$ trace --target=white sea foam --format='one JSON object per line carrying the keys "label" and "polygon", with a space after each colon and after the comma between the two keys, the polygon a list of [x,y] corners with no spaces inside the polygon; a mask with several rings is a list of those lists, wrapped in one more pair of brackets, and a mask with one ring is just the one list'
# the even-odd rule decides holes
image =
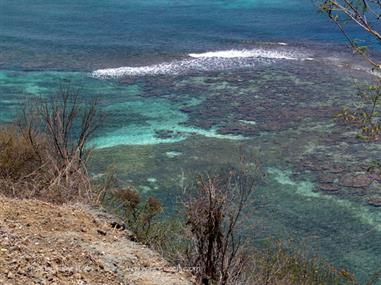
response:
{"label": "white sea foam", "polygon": [[190,57],[197,58],[258,58],[273,59],[277,59],[296,60],[302,58],[298,54],[294,52],[280,51],[276,50],[256,49],[249,50],[237,50],[217,51],[202,53],[193,53],[189,54]]}
{"label": "white sea foam", "polygon": [[248,50],[236,50],[214,51],[202,53],[190,53],[188,58],[181,60],[175,60],[171,62],[166,62],[159,64],[144,66],[139,66],[135,67],[131,66],[105,69],[100,69],[92,72],[92,76],[98,78],[115,78],[131,76],[166,75],[166,74],[175,75],[193,72],[217,71],[231,69],[253,67],[259,64],[273,63],[274,61],[281,60],[308,60],[312,59],[300,52],[290,50],[278,49],[273,49],[257,48]]}
{"label": "white sea foam", "polygon": [[131,76],[157,75],[163,74],[167,74],[176,73],[176,71],[180,69],[181,65],[181,62],[175,62],[171,63],[166,63],[155,65],[148,66],[132,67],[123,67],[117,68],[101,69],[97,70],[92,73],[92,76],[100,78],[111,77],[121,77],[130,75]]}
{"label": "white sea foam", "polygon": [[234,59],[228,59],[222,60],[210,58],[202,58],[198,59],[193,59],[177,60],[172,62],[146,66],[134,67],[122,67],[118,68],[102,69],[92,72],[92,76],[98,78],[115,78],[131,76],[164,75],[168,74],[173,75],[183,74],[193,72],[212,71],[216,71],[241,67],[251,67],[259,63],[259,61],[244,62],[243,60],[238,58]]}

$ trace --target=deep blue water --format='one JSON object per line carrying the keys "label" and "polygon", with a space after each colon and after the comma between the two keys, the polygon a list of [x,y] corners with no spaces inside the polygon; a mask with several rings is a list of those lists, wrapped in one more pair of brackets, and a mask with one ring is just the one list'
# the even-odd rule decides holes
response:
{"label": "deep blue water", "polygon": [[[373,159],[381,156],[380,144],[364,144],[355,140],[355,133],[331,119],[341,107],[352,105],[357,84],[373,80],[365,65],[348,50],[343,37],[326,17],[317,11],[312,0],[243,0],[231,1],[191,0],[0,0],[0,122],[11,121],[25,100],[53,93],[62,80],[70,80],[74,86],[81,86],[83,98],[99,97],[102,110],[106,115],[106,121],[92,141],[97,147],[91,169],[92,174],[101,174],[111,166],[115,167],[119,176],[142,192],[158,196],[170,211],[174,206],[179,185],[197,172],[236,163],[242,146],[259,160],[268,179],[258,187],[255,198],[259,206],[250,218],[256,222],[259,230],[253,235],[253,240],[271,236],[277,238],[295,238],[316,254],[322,256],[338,266],[343,266],[353,271],[363,280],[379,268],[381,252],[381,209],[368,205],[368,198],[380,196],[380,182],[374,181],[369,187],[361,189],[340,185],[339,181],[346,175],[362,173]],[[325,192],[318,186],[328,179],[338,189],[332,193]],[[358,30],[352,29],[355,35],[362,37]]]}
{"label": "deep blue water", "polygon": [[39,0],[35,1],[21,0],[0,0],[0,68],[5,69],[11,68],[30,69],[37,68],[90,70],[96,67],[114,67],[131,62],[138,63],[144,60],[153,60],[159,56],[163,57],[186,53],[230,48],[241,44],[260,41],[313,42],[342,42],[343,38],[333,25],[327,23],[325,16],[319,13],[312,0],[243,0],[239,1],[195,0],[188,1],[182,0],[173,1],[155,0],[117,0],[103,1],[87,0],[79,1],[71,0],[57,1]]}

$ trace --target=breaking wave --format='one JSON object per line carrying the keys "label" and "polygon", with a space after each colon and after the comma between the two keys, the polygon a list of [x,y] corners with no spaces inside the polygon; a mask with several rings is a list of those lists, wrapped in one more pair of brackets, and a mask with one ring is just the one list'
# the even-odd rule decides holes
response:
{"label": "breaking wave", "polygon": [[98,78],[113,78],[156,75],[175,75],[193,72],[218,71],[229,69],[245,68],[257,66],[259,64],[273,63],[274,61],[281,60],[310,60],[313,59],[300,52],[294,51],[289,51],[282,49],[275,50],[257,48],[248,50],[236,50],[214,51],[202,53],[190,53],[185,59],[145,66],[132,66],[104,69],[100,69],[92,72],[92,76]]}
{"label": "breaking wave", "polygon": [[217,51],[202,53],[193,53],[189,54],[190,57],[195,58],[256,58],[275,59],[298,60],[301,56],[296,53],[292,52],[278,51],[274,50],[256,49],[250,50],[237,50]]}

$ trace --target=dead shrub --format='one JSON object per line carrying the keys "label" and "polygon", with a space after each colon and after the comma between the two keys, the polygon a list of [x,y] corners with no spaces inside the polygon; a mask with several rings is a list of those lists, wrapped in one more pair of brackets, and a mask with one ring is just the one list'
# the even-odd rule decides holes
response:
{"label": "dead shrub", "polygon": [[189,266],[196,269],[195,272],[200,283],[207,284],[233,284],[240,279],[248,261],[248,257],[245,252],[246,240],[242,234],[241,222],[244,212],[249,205],[251,195],[254,190],[256,179],[246,169],[232,169],[227,170],[221,174],[200,176],[197,181],[190,198],[184,203],[187,234],[189,240],[188,249],[186,254]]}
{"label": "dead shrub", "polygon": [[62,203],[72,201],[82,201],[89,202],[93,199],[92,186],[86,167],[86,162],[90,154],[89,148],[86,147],[87,142],[99,125],[101,121],[98,115],[97,106],[97,101],[83,102],[79,100],[79,91],[71,87],[69,83],[61,85],[56,94],[46,99],[41,98],[32,103],[28,102],[15,123],[11,127],[0,129],[0,185],[2,193],[10,196],[24,198],[35,198],[57,203]]}

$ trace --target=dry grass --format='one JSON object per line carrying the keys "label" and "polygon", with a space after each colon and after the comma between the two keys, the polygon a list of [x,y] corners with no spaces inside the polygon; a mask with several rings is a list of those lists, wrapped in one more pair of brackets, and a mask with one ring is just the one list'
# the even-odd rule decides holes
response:
{"label": "dry grass", "polygon": [[15,180],[22,178],[38,169],[41,165],[41,161],[31,145],[26,139],[15,130],[10,128],[11,127],[8,127],[0,129],[0,177],[4,179],[8,179],[7,178]]}
{"label": "dry grass", "polygon": [[73,157],[64,163],[59,162],[51,155],[50,146],[42,140],[37,151],[19,132],[8,129],[1,129],[0,134],[0,192],[5,195],[10,197],[25,198],[34,198],[56,203],[62,203],[70,201],[91,201],[91,184],[85,166],[78,163],[78,157]]}

